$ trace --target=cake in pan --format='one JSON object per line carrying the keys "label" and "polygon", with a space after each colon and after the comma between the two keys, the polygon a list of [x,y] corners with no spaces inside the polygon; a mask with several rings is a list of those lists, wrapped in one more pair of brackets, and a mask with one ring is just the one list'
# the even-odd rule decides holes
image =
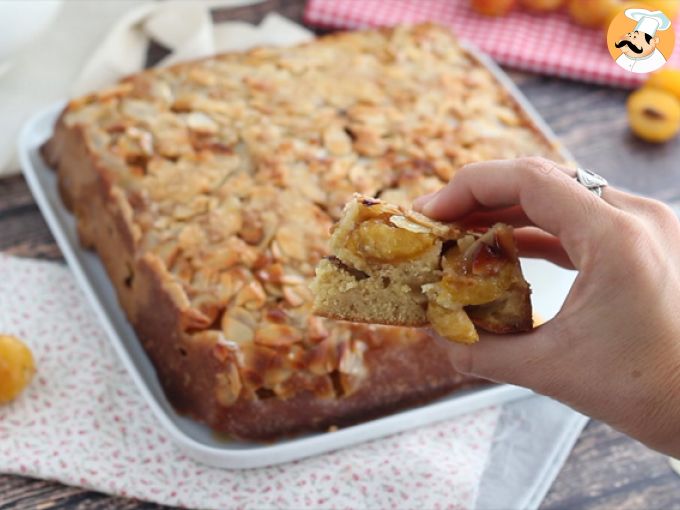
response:
{"label": "cake in pan", "polygon": [[292,48],[261,48],[143,72],[67,105],[42,153],[57,171],[61,196],[76,218],[81,244],[98,252],[124,310],[155,367],[168,398],[177,410],[221,432],[244,439],[265,439],[348,424],[440,396],[476,381],[453,372],[440,345],[419,329],[336,322],[313,315],[310,288],[316,266],[327,253],[329,230],[354,192],[402,205],[443,185],[462,164],[477,160],[537,155],[560,159],[554,148],[483,65],[459,46],[449,30],[433,25],[337,34]]}

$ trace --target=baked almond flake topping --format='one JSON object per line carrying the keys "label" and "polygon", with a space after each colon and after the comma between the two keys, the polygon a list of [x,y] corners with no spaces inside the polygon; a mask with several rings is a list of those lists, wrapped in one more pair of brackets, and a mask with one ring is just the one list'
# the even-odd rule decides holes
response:
{"label": "baked almond flake topping", "polygon": [[[363,350],[387,342],[411,342],[423,336],[412,330],[348,324],[312,317],[313,298],[308,288],[318,263],[328,254],[329,229],[355,191],[406,206],[417,196],[440,188],[461,165],[473,161],[537,154],[559,159],[553,147],[546,142],[489,72],[457,44],[448,30],[431,25],[337,35],[292,48],[262,48],[140,73],[106,90],[70,102],[63,119],[67,127],[77,126],[123,204],[137,260],[149,256],[166,278],[175,300],[182,304],[185,333],[215,344],[216,357],[224,367],[218,397],[227,405],[236,394],[245,398],[288,397],[306,388],[328,395],[352,393],[360,385]],[[430,250],[427,219],[407,217],[393,211],[385,220],[404,234],[392,247],[362,241],[380,237],[382,224],[369,225],[358,242],[374,257],[407,257]],[[234,348],[224,357],[224,344]]]}

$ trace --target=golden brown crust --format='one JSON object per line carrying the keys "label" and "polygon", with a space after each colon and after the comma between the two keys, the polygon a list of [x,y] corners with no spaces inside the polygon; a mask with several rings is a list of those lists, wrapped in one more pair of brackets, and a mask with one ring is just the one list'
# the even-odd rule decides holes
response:
{"label": "golden brown crust", "polygon": [[[327,230],[353,192],[389,195],[399,204],[442,185],[460,164],[477,159],[535,154],[556,157],[555,152],[483,68],[459,48],[447,30],[431,25],[335,35],[291,49],[263,48],[140,73],[110,88],[70,102],[43,151],[49,163],[57,169],[63,201],[76,215],[81,243],[99,252],[124,309],[155,366],[168,398],[178,409],[220,431],[244,438],[272,437],[353,419],[447,391],[468,380],[451,371],[434,344],[419,332],[402,329],[351,326],[310,316],[311,296],[307,287],[316,264],[326,254]],[[399,377],[384,375],[396,355],[405,360]]]}

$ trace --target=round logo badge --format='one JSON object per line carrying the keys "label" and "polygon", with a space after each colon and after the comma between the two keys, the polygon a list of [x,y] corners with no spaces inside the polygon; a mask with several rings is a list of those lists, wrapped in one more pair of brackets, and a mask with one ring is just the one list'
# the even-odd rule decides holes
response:
{"label": "round logo badge", "polygon": [[629,72],[638,73],[649,73],[657,70],[666,64],[674,48],[675,36],[671,20],[662,10],[653,10],[641,3],[640,6],[623,10],[613,18],[609,26],[607,34],[607,47],[616,64]]}

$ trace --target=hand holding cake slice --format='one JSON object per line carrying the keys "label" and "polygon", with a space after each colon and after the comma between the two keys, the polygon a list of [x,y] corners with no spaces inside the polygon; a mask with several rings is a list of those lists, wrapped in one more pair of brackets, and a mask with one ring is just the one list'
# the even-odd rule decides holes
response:
{"label": "hand holding cake slice", "polygon": [[498,223],[483,233],[465,231],[455,224],[437,222],[421,214],[388,204],[373,198],[356,195],[346,206],[342,216],[333,228],[330,243],[331,256],[322,260],[317,267],[312,289],[314,293],[314,312],[321,316],[358,322],[418,327],[430,325],[438,334],[453,341],[472,343],[479,339],[475,326],[492,333],[512,333],[530,330],[532,326],[530,289],[521,272],[512,227]]}

